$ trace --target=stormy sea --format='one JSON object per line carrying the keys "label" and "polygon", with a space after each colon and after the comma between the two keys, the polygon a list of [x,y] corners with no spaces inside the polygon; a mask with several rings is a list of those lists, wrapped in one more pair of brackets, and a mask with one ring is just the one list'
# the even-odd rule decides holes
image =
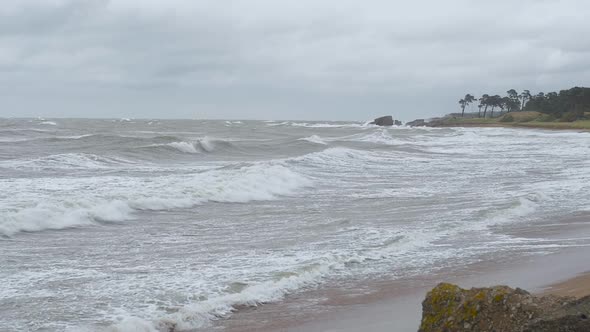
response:
{"label": "stormy sea", "polygon": [[118,119],[0,119],[0,331],[164,331],[173,327],[178,331],[224,330],[239,314],[243,324],[263,324],[260,319],[245,319],[257,313],[250,308],[280,306],[296,300],[296,311],[283,310],[282,320],[303,312],[316,312],[332,294],[324,290],[344,288],[358,294],[370,294],[377,285],[396,280],[409,280],[472,264],[548,254],[590,244],[589,237],[532,235],[522,236],[523,230],[540,228],[590,205],[590,133],[497,128],[439,128],[381,127],[359,122],[152,120]]}

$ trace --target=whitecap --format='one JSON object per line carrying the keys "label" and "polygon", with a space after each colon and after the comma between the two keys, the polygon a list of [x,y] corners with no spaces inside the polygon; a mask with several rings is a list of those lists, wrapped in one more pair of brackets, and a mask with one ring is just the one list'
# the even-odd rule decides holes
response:
{"label": "whitecap", "polygon": [[301,140],[306,141],[317,144],[325,145],[327,144],[320,136],[316,135],[312,135],[312,136],[298,139]]}
{"label": "whitecap", "polygon": [[34,179],[26,178],[10,181],[0,182],[0,190],[4,192],[16,192],[14,188],[19,188],[18,196],[1,206],[3,210],[8,212],[0,215],[0,235],[11,236],[22,231],[28,232],[41,231],[47,229],[60,229],[109,222],[121,222],[134,219],[133,213],[139,210],[165,210],[191,207],[208,202],[244,203],[252,201],[272,200],[281,196],[290,195],[311,184],[310,180],[284,166],[263,163],[232,169],[215,169],[199,173],[145,178],[107,176],[96,178],[54,178]]}

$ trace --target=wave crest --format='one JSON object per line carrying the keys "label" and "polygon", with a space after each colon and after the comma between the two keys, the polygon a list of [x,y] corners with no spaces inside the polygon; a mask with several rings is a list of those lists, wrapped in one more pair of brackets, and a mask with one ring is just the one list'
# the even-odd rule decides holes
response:
{"label": "wave crest", "polygon": [[0,167],[19,169],[101,169],[109,168],[116,165],[126,165],[133,164],[132,162],[121,158],[107,157],[84,153],[67,153],[65,154],[57,154],[38,158],[22,160],[8,160],[0,162]]}
{"label": "wave crest", "polygon": [[[23,189],[15,199],[13,204],[22,204],[2,207],[8,212],[0,215],[0,235],[11,236],[19,232],[32,232],[50,229],[61,229],[110,222],[123,222],[134,218],[133,213],[139,210],[165,210],[191,207],[208,202],[243,203],[253,201],[272,200],[278,197],[294,194],[298,190],[311,184],[310,180],[282,165],[257,164],[236,168],[222,168],[194,174],[172,175],[149,178],[121,177],[80,178],[76,179],[66,178],[24,179],[6,188],[0,188],[9,191],[16,186]],[[65,193],[60,197],[54,197],[55,190]]]}
{"label": "wave crest", "polygon": [[317,135],[312,135],[312,136],[301,138],[298,140],[306,141],[317,144],[326,145],[328,144],[319,136]]}
{"label": "wave crest", "polygon": [[226,148],[232,146],[231,142],[225,140],[219,139],[215,139],[206,136],[195,141],[185,141],[173,142],[165,144],[158,144],[152,146],[165,146],[170,147],[178,151],[185,153],[195,154],[200,153],[210,153],[215,151],[218,147],[222,147]]}

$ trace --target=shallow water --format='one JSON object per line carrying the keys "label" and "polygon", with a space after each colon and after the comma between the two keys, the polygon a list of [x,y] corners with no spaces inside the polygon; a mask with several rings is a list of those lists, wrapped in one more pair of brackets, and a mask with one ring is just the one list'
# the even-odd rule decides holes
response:
{"label": "shallow water", "polygon": [[520,254],[545,254],[581,244],[574,238],[521,237],[504,230],[518,224],[534,227],[535,223],[585,208],[590,204],[590,133],[490,128],[381,128],[359,123],[338,123],[253,121],[6,119],[0,121],[0,313],[0,330],[62,331],[156,329],[171,323],[183,329],[205,328],[229,316],[238,307],[281,301],[285,296],[314,288],[353,283],[361,279],[410,278],[486,259],[500,259]]}

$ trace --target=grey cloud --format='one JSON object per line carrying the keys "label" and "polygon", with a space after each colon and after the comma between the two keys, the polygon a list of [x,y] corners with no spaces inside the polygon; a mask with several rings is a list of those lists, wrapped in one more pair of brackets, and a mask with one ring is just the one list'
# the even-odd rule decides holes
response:
{"label": "grey cloud", "polygon": [[264,0],[242,1],[207,1],[57,0],[53,1],[7,0],[0,9],[0,116],[85,116],[144,117],[285,118],[364,119],[386,112],[406,120],[455,111],[457,98],[467,93],[503,93],[510,88],[548,91],[583,84],[590,79],[590,43],[582,33],[590,29],[590,23],[586,18],[590,5],[581,0],[551,1],[528,0],[516,2],[505,0],[484,3],[465,0],[400,2],[396,1],[278,1]]}

